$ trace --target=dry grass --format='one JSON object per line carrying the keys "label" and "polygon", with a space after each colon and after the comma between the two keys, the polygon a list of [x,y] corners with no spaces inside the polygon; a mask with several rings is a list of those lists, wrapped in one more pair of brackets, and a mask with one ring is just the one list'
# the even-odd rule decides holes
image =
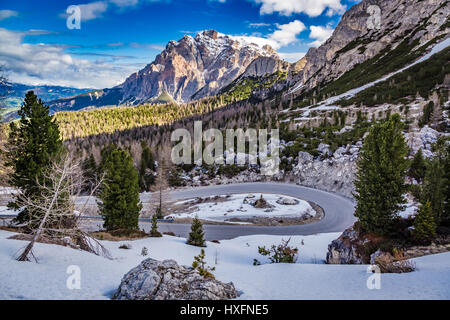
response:
{"label": "dry grass", "polygon": [[127,232],[119,230],[115,231],[109,231],[111,232],[102,231],[90,233],[92,237],[93,237],[98,240],[115,241],[115,242],[124,241],[128,241],[137,240],[149,237],[150,236],[146,233],[142,231],[125,231]]}
{"label": "dry grass", "polygon": [[407,273],[412,272],[417,268],[414,262],[406,258],[403,251],[394,249],[393,255],[389,254],[384,254],[376,258],[375,264],[379,266],[381,273]]}

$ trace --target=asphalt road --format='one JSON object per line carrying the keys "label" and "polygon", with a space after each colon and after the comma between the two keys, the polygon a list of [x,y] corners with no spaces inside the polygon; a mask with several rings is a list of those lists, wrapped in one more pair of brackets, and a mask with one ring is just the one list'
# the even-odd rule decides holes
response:
{"label": "asphalt road", "polygon": [[[291,184],[275,183],[245,183],[243,184],[236,184],[212,186],[182,190],[172,191],[170,195],[172,200],[176,200],[191,199],[197,197],[206,197],[218,195],[250,193],[267,193],[280,194],[314,202],[324,209],[325,216],[321,221],[305,225],[289,226],[278,226],[272,227],[240,225],[204,225],[205,235],[206,240],[217,240],[230,239],[247,235],[309,235],[319,233],[341,232],[353,224],[356,220],[353,215],[354,211],[354,203],[350,200],[341,196],[323,191]],[[165,223],[159,223],[159,230],[162,232],[172,232],[181,237],[187,237],[190,230],[190,225],[185,224]],[[141,222],[141,229],[150,230],[150,224],[146,222]],[[148,195],[144,194],[141,198],[144,202]]]}

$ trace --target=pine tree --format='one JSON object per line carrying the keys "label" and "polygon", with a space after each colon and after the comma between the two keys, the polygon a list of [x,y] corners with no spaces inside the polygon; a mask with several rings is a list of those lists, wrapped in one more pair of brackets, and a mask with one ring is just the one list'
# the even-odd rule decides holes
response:
{"label": "pine tree", "polygon": [[215,267],[209,267],[206,262],[205,259],[205,250],[201,248],[201,251],[199,255],[194,257],[194,261],[192,265],[192,268],[198,271],[200,275],[204,277],[205,278],[215,279],[214,274],[213,276],[212,272],[215,271]]}
{"label": "pine tree", "polygon": [[438,225],[439,225],[450,220],[449,207],[449,195],[450,189],[449,185],[450,183],[449,178],[450,180],[449,168],[450,148],[443,139],[439,139],[435,147],[435,155],[429,162],[427,169],[427,173],[424,180],[424,201],[429,201],[431,205],[434,216]]}
{"label": "pine tree", "polygon": [[195,217],[192,222],[191,229],[188,240],[187,239],[187,244],[200,247],[206,247],[204,236],[203,226],[201,222],[198,218],[199,217]]}
{"label": "pine tree", "polygon": [[413,178],[418,182],[420,182],[424,179],[426,171],[426,163],[424,158],[423,155],[422,149],[419,149],[417,153],[415,155],[412,162],[409,170],[408,175]]}
{"label": "pine tree", "polygon": [[162,235],[158,230],[157,223],[157,219],[158,219],[156,215],[153,215],[152,220],[152,225],[150,233],[151,238],[152,237],[162,237]]}
{"label": "pine tree", "polygon": [[129,231],[138,230],[138,220],[142,205],[139,198],[138,173],[134,166],[132,157],[124,150],[117,149],[112,151],[105,161],[104,168],[105,178],[99,196],[101,203],[99,203],[100,213],[104,218],[104,227],[108,230],[120,230]]}
{"label": "pine tree", "polygon": [[83,186],[83,191],[90,192],[94,187],[97,179],[98,171],[97,165],[93,155],[91,154],[82,164],[83,175],[86,182],[86,186]]}
{"label": "pine tree", "polygon": [[415,215],[414,224],[413,236],[417,241],[424,242],[428,242],[433,239],[436,235],[436,226],[435,219],[432,212],[432,208],[430,202],[428,201],[423,205],[421,205],[416,216]]}
{"label": "pine tree", "polygon": [[408,164],[406,157],[408,149],[402,134],[402,123],[399,115],[395,114],[389,118],[386,122],[376,124],[370,129],[370,133],[364,143],[358,163],[358,170],[355,181],[355,197],[357,201],[357,205],[355,215],[358,219],[363,230],[383,235],[392,231],[398,212],[402,209],[405,202],[403,195],[407,191],[407,187],[405,183],[405,177]]}
{"label": "pine tree", "polygon": [[142,191],[149,191],[149,187],[155,183],[155,178],[153,174],[149,174],[147,170],[155,171],[155,160],[153,154],[147,144],[146,145],[143,141],[141,145],[142,146],[142,150],[140,167],[139,172],[139,184]]}
{"label": "pine tree", "polygon": [[445,196],[444,207],[444,213],[442,221],[443,224],[450,225],[450,144],[447,143],[447,145],[444,160],[444,168],[445,176],[444,174],[445,181],[443,185],[443,191]]}
{"label": "pine tree", "polygon": [[[9,177],[9,181],[11,185],[21,190],[24,196],[31,198],[39,197],[40,191],[39,185],[45,184],[44,174],[52,162],[57,160],[62,154],[64,150],[58,126],[55,122],[53,116],[49,115],[49,108],[35,95],[33,91],[29,91],[26,95],[23,104],[18,112],[20,119],[17,125],[15,121],[10,123],[10,132],[8,142],[8,165],[12,167],[12,172]],[[36,209],[24,207],[19,198],[15,198],[7,207],[17,210],[23,208],[19,213],[16,219],[17,222],[22,223],[27,221],[32,217],[38,217],[43,214]]]}

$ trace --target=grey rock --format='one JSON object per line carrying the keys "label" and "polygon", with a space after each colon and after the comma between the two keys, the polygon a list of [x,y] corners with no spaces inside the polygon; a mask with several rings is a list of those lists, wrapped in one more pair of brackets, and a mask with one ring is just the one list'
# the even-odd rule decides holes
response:
{"label": "grey rock", "polygon": [[146,259],[138,266],[129,271],[123,278],[117,292],[113,295],[113,299],[118,300],[224,300],[237,298],[238,294],[232,282],[227,284],[214,279],[206,279],[195,270],[178,265],[174,260],[166,260],[161,262],[153,259]]}

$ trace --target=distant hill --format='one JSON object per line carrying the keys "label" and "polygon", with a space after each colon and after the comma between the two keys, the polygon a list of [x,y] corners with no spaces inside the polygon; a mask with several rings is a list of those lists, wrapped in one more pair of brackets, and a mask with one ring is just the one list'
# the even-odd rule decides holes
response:
{"label": "distant hill", "polygon": [[93,89],[81,89],[59,86],[50,86],[46,85],[42,86],[33,86],[8,82],[0,83],[0,96],[6,95],[6,98],[0,107],[4,108],[1,112],[2,115],[6,120],[15,118],[16,112],[21,105],[25,94],[29,91],[34,91],[37,96],[47,103],[48,102],[53,100],[75,96],[91,91]]}

